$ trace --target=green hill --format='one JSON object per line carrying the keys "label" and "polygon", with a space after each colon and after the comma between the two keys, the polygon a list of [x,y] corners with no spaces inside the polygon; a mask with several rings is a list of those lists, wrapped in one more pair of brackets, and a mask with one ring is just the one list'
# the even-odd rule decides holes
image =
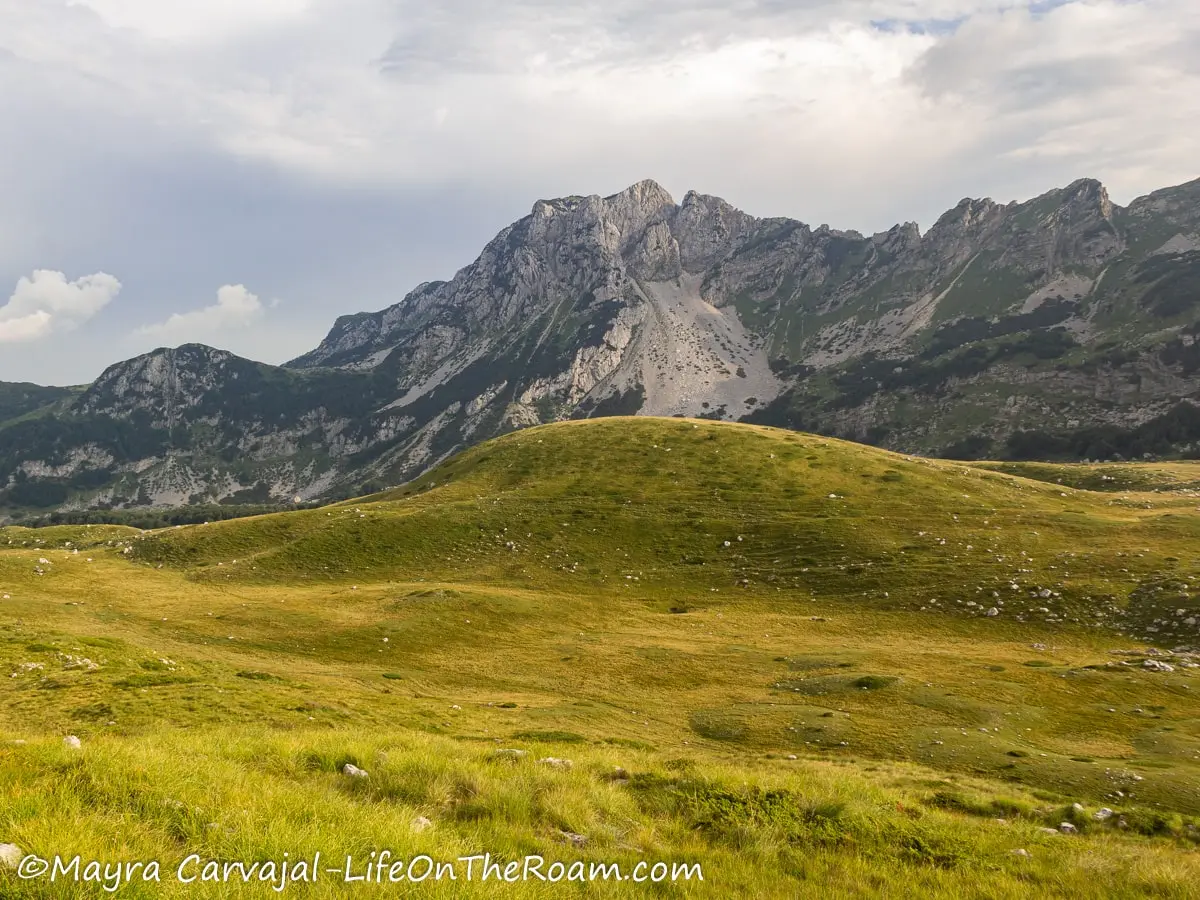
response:
{"label": "green hill", "polygon": [[[615,418],[529,428],[470,449],[405,487],[335,506],[146,532],[112,526],[0,529],[0,673],[0,789],[0,840],[37,852],[265,860],[287,853],[429,852],[436,860],[478,851],[559,859],[702,861],[706,882],[671,887],[668,896],[805,896],[1186,897],[1200,874],[1200,679],[1200,637],[1199,464],[1055,466],[998,472],[998,465],[919,459],[812,435],[687,419]],[[161,885],[128,896],[267,896],[271,890]],[[60,896],[39,882],[2,881],[4,897]],[[427,885],[431,896],[487,896],[495,885]],[[593,888],[598,896],[643,896],[646,887],[625,883]],[[345,885],[293,886],[301,896],[344,896]],[[547,884],[510,885],[513,896],[553,896]],[[338,774],[347,761],[371,772],[365,780]],[[65,733],[82,738],[81,752],[60,746]],[[569,770],[537,762],[546,757],[573,760]],[[1066,820],[1078,834],[1044,834]]]}

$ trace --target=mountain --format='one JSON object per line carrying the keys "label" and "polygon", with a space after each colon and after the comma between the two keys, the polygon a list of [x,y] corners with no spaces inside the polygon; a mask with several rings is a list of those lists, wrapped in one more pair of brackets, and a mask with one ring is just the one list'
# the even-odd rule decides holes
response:
{"label": "mountain", "polygon": [[279,368],[196,345],[159,351],[113,366],[82,393],[25,394],[12,408],[0,397],[0,508],[72,508],[214,502],[273,502],[347,496],[409,479],[461,448],[506,431],[552,421],[629,413],[751,421],[835,435],[914,453],[1009,459],[1102,459],[1200,453],[1200,179],[1117,206],[1098,181],[1084,179],[1021,204],[964,199],[923,234],[913,222],[870,236],[782,218],[757,219],[714,197],[688,192],[679,204],[654,181],[643,181],[611,197],[575,196],[535,203],[529,215],[498,233],[476,260],[447,281],[424,283],[385,311],[340,317],[319,347]]}

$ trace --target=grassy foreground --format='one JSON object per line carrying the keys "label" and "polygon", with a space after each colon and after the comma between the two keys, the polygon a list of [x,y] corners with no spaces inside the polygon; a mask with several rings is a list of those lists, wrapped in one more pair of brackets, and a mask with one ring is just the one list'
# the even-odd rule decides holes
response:
{"label": "grassy foreground", "polygon": [[[174,870],[185,857],[253,863],[312,857],[364,865],[374,850],[447,861],[474,854],[594,863],[701,863],[704,880],[659,884],[466,881],[384,885],[345,882],[335,874],[285,887],[289,896],[332,897],[375,891],[397,896],[962,897],[1191,897],[1200,872],[1200,656],[1198,466],[1029,466],[1021,470],[916,459],[823,438],[759,428],[682,420],[613,419],[529,429],[470,450],[406,488],[335,507],[147,532],[113,526],[0,529],[0,839],[43,857],[162,862],[161,882],[123,884],[121,897],[278,897],[271,883],[177,883]],[[109,897],[102,884],[23,879],[0,863],[0,897]]]}

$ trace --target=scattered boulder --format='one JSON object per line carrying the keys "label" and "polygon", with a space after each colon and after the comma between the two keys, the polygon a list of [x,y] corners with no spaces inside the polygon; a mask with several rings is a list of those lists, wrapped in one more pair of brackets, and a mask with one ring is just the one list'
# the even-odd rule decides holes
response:
{"label": "scattered boulder", "polygon": [[491,755],[493,758],[504,759],[511,759],[515,760],[524,758],[528,756],[528,751],[514,748],[502,748],[494,751]]}
{"label": "scattered boulder", "polygon": [[1093,814],[1092,818],[1096,821],[1102,822],[1111,819],[1114,814],[1114,811],[1106,807],[1098,810]]}
{"label": "scattered boulder", "polygon": [[565,841],[576,847],[582,847],[586,845],[588,841],[587,837],[583,835],[567,831],[561,831],[560,834]]}
{"label": "scattered boulder", "polygon": [[1167,663],[1152,659],[1146,659],[1143,664],[1143,668],[1152,671],[1164,672],[1168,673],[1174,671],[1174,666]]}
{"label": "scattered boulder", "polygon": [[1028,858],[1032,856],[1026,849],[1022,848],[1011,850],[1009,854],[1019,857],[1024,858]]}
{"label": "scattered boulder", "polygon": [[1058,829],[1062,834],[1073,834],[1077,833],[1077,829],[1074,824],[1067,822],[1063,822],[1059,824]]}
{"label": "scattered boulder", "polygon": [[368,778],[369,776],[368,772],[350,763],[346,763],[342,769],[342,773],[347,776],[355,778]]}
{"label": "scattered boulder", "polygon": [[1053,828],[1046,827],[1042,827],[1037,830],[1041,833],[1048,835],[1058,836],[1060,833],[1059,831]]}
{"label": "scattered boulder", "polygon": [[74,735],[69,735],[64,737],[63,742],[64,746],[70,749],[81,749],[82,743],[78,737]]}
{"label": "scattered boulder", "polygon": [[984,613],[988,617],[996,617],[1001,613],[997,607],[991,607]]}
{"label": "scattered boulder", "polygon": [[9,843],[0,844],[0,868],[16,868],[20,863],[23,857],[23,853],[17,845]]}
{"label": "scattered boulder", "polygon": [[572,760],[552,757],[547,757],[537,761],[541,765],[545,765],[554,768],[568,770],[573,766]]}

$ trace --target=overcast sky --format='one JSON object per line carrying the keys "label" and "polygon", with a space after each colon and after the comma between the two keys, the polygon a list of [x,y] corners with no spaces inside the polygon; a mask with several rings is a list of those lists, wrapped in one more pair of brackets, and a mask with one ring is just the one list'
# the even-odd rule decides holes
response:
{"label": "overcast sky", "polygon": [[1194,0],[594,0],[0,0],[0,380],[63,384],[90,381],[108,364],[153,348],[200,340],[266,362],[282,362],[316,345],[338,314],[385,308],[421,281],[452,277],[502,227],[527,213],[535,200],[568,194],[608,194],[651,176],[679,198],[690,188],[721,196],[747,211],[874,233],[906,219],[927,226],[964,196],[1025,199],[1084,176],[1101,178],[1116,202],[1200,176],[1200,4]]}

